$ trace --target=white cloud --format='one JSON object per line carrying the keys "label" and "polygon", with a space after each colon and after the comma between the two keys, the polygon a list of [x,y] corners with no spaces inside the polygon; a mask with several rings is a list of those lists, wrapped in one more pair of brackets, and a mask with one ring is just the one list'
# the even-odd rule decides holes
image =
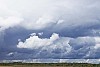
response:
{"label": "white cloud", "polygon": [[44,35],[43,34],[43,32],[37,34],[40,36]]}
{"label": "white cloud", "polygon": [[29,34],[32,36],[36,36],[36,33],[31,33],[33,34]]}
{"label": "white cloud", "polygon": [[[28,60],[23,59],[25,60],[1,60],[0,62],[5,63],[10,62],[8,63],[16,62],[29,63],[85,63],[98,64],[100,63],[100,60],[99,62],[100,59],[26,59]],[[88,61],[88,62],[87,63],[87,61]]]}
{"label": "white cloud", "polygon": [[20,13],[19,12],[9,8],[6,3],[6,1],[2,0],[0,0],[0,31],[7,29],[10,27],[13,27],[19,25],[23,20],[23,18],[22,18]]}
{"label": "white cloud", "polygon": [[[68,37],[64,38],[66,37],[60,37],[58,34],[54,33],[53,33],[50,38],[39,38],[38,36],[34,35],[35,36],[30,36],[29,38],[24,41],[26,42],[19,41],[19,44],[18,42],[17,47],[21,49],[21,48],[25,48],[33,50],[37,50],[38,52],[32,57],[36,58],[39,57],[37,58],[41,58],[46,57],[44,58],[48,57],[50,58],[51,56],[53,58],[54,56],[56,59],[56,56],[61,57],[63,56],[71,51],[71,48],[69,44],[68,43],[71,38],[66,38]],[[49,53],[45,56],[42,56],[42,53]]]}
{"label": "white cloud", "polygon": [[59,35],[54,33],[50,38],[51,39],[46,38],[42,39],[35,35],[33,36],[29,36],[31,37],[25,40],[27,41],[24,42],[20,41],[17,46],[19,48],[23,48],[36,49],[40,47],[47,46],[53,44],[53,42],[57,40],[58,38],[59,40]]}
{"label": "white cloud", "polygon": [[39,17],[37,21],[33,21],[28,23],[26,21],[25,25],[23,22],[21,26],[22,26],[28,29],[34,29],[39,30],[37,29],[42,29],[52,26],[54,23],[55,25],[55,20],[51,17],[47,15],[43,15],[45,16]]}
{"label": "white cloud", "polygon": [[64,22],[64,20],[58,20],[58,23],[56,24],[60,24]]}
{"label": "white cloud", "polygon": [[0,25],[1,29],[0,30],[9,28],[10,27],[16,26],[16,25],[20,24],[20,22],[24,19],[12,16],[11,17],[5,18],[0,17]]}
{"label": "white cloud", "polygon": [[95,47],[96,49],[100,48],[100,37],[96,37],[94,38],[96,43]]}
{"label": "white cloud", "polygon": [[7,54],[7,56],[11,56],[15,54],[12,52],[11,52]]}

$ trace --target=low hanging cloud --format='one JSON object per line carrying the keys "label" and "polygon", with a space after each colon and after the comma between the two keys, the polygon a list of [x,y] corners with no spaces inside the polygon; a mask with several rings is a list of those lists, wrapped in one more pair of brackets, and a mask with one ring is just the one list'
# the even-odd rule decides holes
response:
{"label": "low hanging cloud", "polygon": [[[96,54],[96,50],[97,52],[99,48],[100,49],[97,44],[99,44],[100,41],[99,40],[98,41],[99,37],[82,37],[74,38],[64,37],[60,37],[58,34],[54,33],[49,39],[47,38],[40,38],[36,35],[30,36],[27,40],[26,38],[25,42],[20,41],[17,46],[18,48],[23,49],[23,48],[32,50],[36,50],[38,51],[34,57],[35,58],[45,58],[43,57],[48,58],[87,58],[91,57],[89,58],[94,58],[94,54],[97,59],[99,57],[100,57],[100,56],[97,55],[99,54]],[[48,54],[49,55],[41,56],[44,54]],[[91,54],[92,52],[93,54]]]}

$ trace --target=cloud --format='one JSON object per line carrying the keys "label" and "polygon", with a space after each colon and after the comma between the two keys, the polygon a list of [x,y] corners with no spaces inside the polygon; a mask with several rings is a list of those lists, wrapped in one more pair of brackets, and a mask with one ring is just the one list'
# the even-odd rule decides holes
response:
{"label": "cloud", "polygon": [[22,18],[20,13],[19,12],[9,8],[5,2],[3,1],[5,0],[0,0],[0,48],[1,46],[0,51],[5,50],[5,40],[6,40],[5,36],[7,35],[6,32],[7,29],[15,27],[19,25],[24,19]]}
{"label": "cloud", "polygon": [[[99,11],[100,13],[99,7],[100,9],[99,5],[99,1],[95,1],[91,0],[87,2],[88,1],[85,1],[81,0],[83,1],[77,0],[78,1],[70,0],[58,0],[60,1],[52,0],[42,0],[44,1],[39,0],[35,1],[33,0],[27,1],[29,0],[24,0],[24,2],[23,2],[19,0],[9,1],[11,0],[0,0],[0,5],[3,7],[0,7],[0,9],[1,13],[0,11],[1,18],[6,19],[10,17],[18,18],[16,19],[21,21],[19,22],[21,23],[16,24],[13,22],[15,25],[13,27],[17,25],[19,27],[25,28],[26,29],[30,31],[31,30],[35,31],[34,30],[38,31],[42,30],[51,34],[54,32],[56,32],[63,36],[75,37],[87,35],[89,36],[90,35],[96,35],[98,34],[94,34],[93,33],[92,29],[96,30],[100,27],[99,24],[100,26],[99,19],[100,18]],[[63,33],[68,33],[66,34],[61,34]],[[80,32],[79,34],[76,32]],[[10,24],[9,22],[8,24]],[[49,29],[49,33],[48,31]],[[74,35],[73,33],[74,31]]]}
{"label": "cloud", "polygon": [[[30,36],[27,40],[26,38],[25,42],[20,41],[17,46],[17,47],[21,49],[24,48],[33,50],[37,50],[38,51],[34,57],[35,58],[68,58],[66,59],[71,58],[94,58],[94,54],[96,59],[97,57],[98,59],[98,54],[95,52],[97,52],[99,48],[98,45],[97,46],[99,39],[98,41],[99,37],[88,37],[90,36],[84,37],[73,38],[65,37],[60,37],[58,34],[54,33],[49,39],[47,38],[40,38],[36,35]],[[44,54],[48,54],[44,56],[43,56]]]}
{"label": "cloud", "polygon": [[94,46],[95,44],[95,39],[92,37],[80,37],[70,40],[70,42],[69,42],[72,47],[76,50],[77,50],[84,47],[88,47],[89,49],[89,46]]}
{"label": "cloud", "polygon": [[0,31],[2,31],[11,27],[13,27],[19,25],[23,20],[23,18],[22,18],[20,13],[16,11],[9,8],[6,3],[2,0],[0,0]]}
{"label": "cloud", "polygon": [[[100,58],[100,54],[99,56],[100,50],[100,41],[99,43],[100,37],[99,38],[100,34],[100,7],[99,0],[96,1],[92,0],[87,1],[85,0],[61,0],[20,0],[12,0],[14,1],[6,0],[0,0],[0,49],[3,53],[4,50],[4,52],[0,57],[7,57],[2,55],[5,55],[10,53],[8,52],[13,52],[13,58],[22,59],[30,57],[31,58]],[[27,55],[23,57],[19,57],[23,55]],[[45,54],[47,56],[42,56]],[[44,33],[39,33],[39,32],[43,32]],[[17,39],[19,42],[17,43]],[[16,48],[16,43],[17,45],[17,47]],[[5,31],[6,29],[6,33]],[[29,36],[30,34],[30,38]]]}
{"label": "cloud", "polygon": [[[83,28],[84,31],[84,28],[88,28],[87,30],[89,29],[89,27],[92,27],[91,29],[93,28],[93,26],[97,26],[97,25],[100,25],[100,23],[99,23],[99,16],[98,13],[100,10],[98,9],[99,7],[98,6],[99,5],[97,1],[93,1],[92,0],[87,2],[86,1],[83,1],[82,2],[78,0],[77,1],[73,1],[73,0],[62,0],[62,1],[57,1],[55,0],[55,1],[50,1],[50,0],[47,1],[44,0],[43,2],[40,1],[40,2],[36,2],[36,3],[39,3],[40,5],[34,4],[34,6],[37,6],[36,9],[33,12],[32,14],[34,15],[34,16],[31,15],[29,14],[29,16],[33,17],[32,19],[29,20],[27,20],[28,22],[25,22],[24,24],[22,24],[23,27],[27,29],[30,29],[31,30],[32,29],[32,30],[40,30],[43,29],[43,30],[48,29],[49,30],[48,28],[50,28],[51,29],[50,32],[54,31],[53,32],[58,32],[64,29],[66,29],[66,30],[71,30],[75,28],[75,29],[78,29],[78,27],[80,27]],[[44,7],[44,4],[45,4],[45,6],[47,6],[47,7]],[[30,11],[34,9],[29,9]],[[42,9],[40,9],[40,6],[41,6]],[[30,6],[28,6],[29,8]],[[34,12],[36,12],[36,14]],[[35,15],[37,15],[36,17]],[[80,4],[82,4],[80,5]],[[34,17],[35,16],[35,18]],[[39,8],[38,7],[39,7]],[[94,11],[93,11],[94,10]],[[34,19],[33,18],[34,18]],[[63,20],[63,21],[62,21]],[[60,24],[59,24],[60,23]]]}
{"label": "cloud", "polygon": [[94,38],[96,43],[95,47],[96,49],[100,48],[100,37],[96,37]]}
{"label": "cloud", "polygon": [[59,39],[59,35],[54,33],[50,38],[51,39],[44,38],[46,39],[42,39],[37,36],[33,35],[34,36],[30,36],[30,38],[26,39],[26,41],[25,42],[21,42],[21,40],[17,46],[19,48],[27,48],[36,49],[40,47],[45,45],[46,46],[50,45],[51,44],[56,40]]}
{"label": "cloud", "polygon": [[10,53],[8,53],[7,56],[13,56],[14,53],[12,52]]}
{"label": "cloud", "polygon": [[[31,36],[27,39],[26,38],[25,42],[20,41],[17,46],[17,47],[21,49],[24,48],[33,50],[37,50],[38,51],[36,55],[32,57],[37,58],[49,58],[51,55],[52,58],[56,58],[58,56],[59,58],[59,55],[64,54],[70,52],[71,48],[69,44],[68,43],[69,39],[68,41],[68,38],[63,38],[64,37],[60,38],[58,34],[54,33],[53,33],[50,38],[39,38],[39,37],[35,35]],[[43,57],[42,55],[45,54],[47,53],[47,55]],[[66,41],[64,40],[66,39]]]}
{"label": "cloud", "polygon": [[72,48],[72,52],[70,52],[69,56],[72,55],[76,55],[72,57],[85,58],[96,58],[100,57],[97,53],[98,52],[99,54],[99,51],[100,47],[98,46],[99,42],[99,39],[100,37],[77,37],[79,38],[75,38],[69,41],[69,43]]}
{"label": "cloud", "polygon": [[[52,0],[42,0],[44,1],[39,0],[35,1],[33,0],[27,1],[29,0],[24,0],[24,2],[22,2],[19,0],[15,0],[11,2],[8,0],[1,1],[1,3],[4,2],[2,3],[6,4],[7,8],[14,11],[12,13],[16,15],[20,15],[21,13],[22,17],[22,18],[26,19],[20,24],[20,26],[26,28],[24,29],[33,30],[42,30],[40,29],[44,30],[50,28],[52,28],[53,31],[61,31],[63,29],[71,29],[79,27],[88,28],[92,26],[93,29],[93,26],[96,26],[100,24],[99,21],[100,15],[98,13],[100,12],[99,8],[99,4],[98,2],[100,1],[95,1],[91,0],[87,2],[88,1],[85,1],[81,0],[83,1],[77,0],[78,1],[70,0],[58,0],[60,1]],[[18,9],[15,9],[16,8]]]}
{"label": "cloud", "polygon": [[1,29],[0,30],[4,29],[8,29],[9,27],[13,27],[19,24],[23,19],[11,16],[12,17],[4,18],[0,17],[0,25]]}
{"label": "cloud", "polygon": [[37,34],[41,36],[43,35],[43,32],[39,33]]}
{"label": "cloud", "polygon": [[17,62],[30,63],[85,63],[98,64],[100,63],[100,59],[28,59],[26,60],[1,60],[0,62],[3,63],[1,62],[6,63],[7,63],[10,62],[8,63]]}
{"label": "cloud", "polygon": [[[88,58],[86,56],[88,54],[88,56],[90,57],[91,52],[93,52],[93,50],[96,50],[94,48],[96,44],[95,41],[94,37],[80,37],[70,40],[69,44],[70,44],[70,46],[72,46],[72,51],[70,53],[69,56],[73,56],[75,59],[77,56],[78,58]],[[92,58],[94,58],[92,57]],[[74,55],[74,56],[73,55]]]}

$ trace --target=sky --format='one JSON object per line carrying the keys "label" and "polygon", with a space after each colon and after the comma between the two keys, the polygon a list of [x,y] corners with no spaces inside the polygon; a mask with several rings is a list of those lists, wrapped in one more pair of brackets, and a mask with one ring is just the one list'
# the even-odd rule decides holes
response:
{"label": "sky", "polygon": [[0,60],[18,60],[37,59],[99,59],[100,57],[100,3],[99,5],[100,0],[55,0],[0,0]]}

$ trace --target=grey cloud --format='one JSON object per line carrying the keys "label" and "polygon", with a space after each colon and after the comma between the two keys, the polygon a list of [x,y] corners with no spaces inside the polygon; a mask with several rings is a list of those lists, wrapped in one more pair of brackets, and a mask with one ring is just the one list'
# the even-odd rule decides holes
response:
{"label": "grey cloud", "polygon": [[[84,0],[57,0],[36,0],[38,1],[32,0],[29,1],[27,0],[22,1],[18,0],[11,1],[9,0],[0,0],[0,9],[0,50],[5,52],[3,53],[2,51],[2,56],[0,53],[0,57],[1,57],[4,59],[11,59],[16,58],[16,59],[35,58],[100,58],[99,51],[100,46],[97,44],[100,44],[98,37],[96,42],[95,38],[100,36],[99,30],[100,31],[100,14],[99,0],[93,1],[95,0],[88,0],[90,1]],[[28,39],[30,39],[29,34],[31,34],[33,31],[34,33],[43,32],[43,34],[37,38],[37,39],[41,40],[36,42],[41,42],[43,43],[40,47],[37,47],[39,44],[40,43],[36,43],[35,45],[37,48],[37,49],[32,47],[34,43],[33,41],[34,40],[30,40],[32,43],[25,41]],[[17,48],[18,41],[16,40],[21,39],[22,39],[21,43],[25,44],[22,46],[28,45],[32,45],[28,48],[27,47],[25,48]],[[57,33],[59,34],[59,38],[52,41],[49,41],[51,40],[50,38],[52,34],[53,33]],[[7,55],[12,52],[14,53],[10,56],[14,56],[12,58],[9,56]],[[47,41],[48,40],[49,40],[48,43],[50,43],[49,45],[45,46],[45,44]],[[47,54],[46,56],[42,56],[45,54]],[[23,30],[20,30],[24,28],[24,32]],[[30,47],[32,48],[31,50]],[[24,55],[23,57],[21,56]],[[11,30],[12,28],[12,32]],[[45,43],[44,42],[45,39]]]}
{"label": "grey cloud", "polygon": [[[78,38],[61,37],[61,36],[58,36],[59,38],[57,40],[54,38],[56,40],[52,41],[52,43],[49,44],[49,45],[44,44],[44,45],[38,46],[38,44],[36,44],[33,42],[34,40],[32,40],[32,38],[31,38],[31,41],[29,41],[30,37],[25,40],[28,40],[28,41],[24,41],[25,42],[21,41],[21,42],[23,42],[23,46],[22,47],[20,46],[20,48],[18,47],[17,48],[12,48],[12,50],[6,49],[7,51],[1,52],[4,54],[0,55],[0,57],[2,57],[2,59],[12,59],[12,60],[15,59],[16,60],[22,59],[23,60],[23,59],[29,59],[30,58],[30,59],[33,59],[34,58],[34,59],[51,59],[52,58],[52,59],[74,59],[77,58],[77,59],[82,59],[82,58],[85,58],[86,59],[86,58],[90,58],[90,59],[98,59],[100,57],[99,53],[100,53],[100,51],[99,51],[100,47],[97,44],[99,44],[98,39],[99,37],[78,37]],[[35,46],[35,47],[27,47],[27,45],[29,45],[29,46]],[[43,39],[45,39],[45,38],[38,38],[41,39],[41,43]],[[39,35],[34,35],[34,36],[31,36],[31,37],[34,37],[34,36],[39,36]],[[30,44],[27,44],[28,43],[28,41],[30,42]],[[98,46],[98,48],[95,48],[96,46]],[[43,41],[43,42],[47,42],[47,41]],[[48,40],[48,38],[46,38]],[[32,41],[33,43],[31,43]],[[26,47],[24,47],[26,45]],[[17,46],[17,45],[14,45]],[[27,43],[25,44],[25,43]],[[9,47],[10,48],[10,46]],[[24,55],[22,56],[22,55]],[[37,41],[38,42],[38,41]],[[36,47],[36,48],[35,47]]]}
{"label": "grey cloud", "polygon": [[[58,36],[58,37],[57,41],[56,38],[54,41],[50,41],[53,42],[48,44],[49,45],[43,44],[41,46],[34,44],[36,43],[32,41],[34,41],[34,37],[38,35],[35,35],[31,37],[25,40],[28,40],[24,42],[19,42],[18,46],[17,44],[18,48],[22,49],[23,48],[24,48],[32,50],[37,50],[37,52],[34,56],[33,58],[64,58],[62,59],[67,58],[67,59],[70,58],[81,58],[79,59],[84,58],[99,58],[100,56],[97,54],[99,47],[97,44],[99,43],[98,40],[99,37],[80,37],[76,38],[62,37]],[[46,41],[42,41],[44,39],[38,38],[40,39],[42,40],[40,41],[42,42],[46,42],[47,44],[48,40],[48,38]],[[96,48],[94,47],[98,46],[98,48]],[[37,38],[37,41],[35,42],[38,42],[38,40]],[[29,43],[31,44],[28,44]],[[29,47],[30,46],[32,47]],[[36,47],[33,47],[34,46]]]}

